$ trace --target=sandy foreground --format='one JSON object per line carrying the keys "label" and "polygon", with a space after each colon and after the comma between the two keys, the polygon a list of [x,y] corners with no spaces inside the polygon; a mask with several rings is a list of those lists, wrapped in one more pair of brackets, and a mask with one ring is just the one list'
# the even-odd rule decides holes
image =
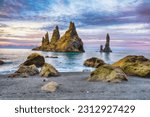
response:
{"label": "sandy foreground", "polygon": [[[129,81],[127,82],[117,83],[93,82],[88,82],[84,80],[84,79],[88,77],[90,73],[78,72],[74,73],[61,73],[61,76],[57,77],[46,78],[46,82],[43,81],[44,78],[37,76],[32,77],[28,78],[7,78],[7,75],[4,76],[0,75],[0,99],[3,100],[7,99],[11,100],[16,99],[27,100],[31,99],[32,100],[61,100],[70,99],[72,100],[77,99],[84,100],[82,99],[89,100],[101,100],[118,99],[122,100],[127,99],[127,100],[134,99],[132,100],[145,99],[150,99],[150,79],[133,77],[129,77]],[[41,90],[41,86],[51,81],[55,81],[59,84],[59,88],[56,92],[50,93]]]}

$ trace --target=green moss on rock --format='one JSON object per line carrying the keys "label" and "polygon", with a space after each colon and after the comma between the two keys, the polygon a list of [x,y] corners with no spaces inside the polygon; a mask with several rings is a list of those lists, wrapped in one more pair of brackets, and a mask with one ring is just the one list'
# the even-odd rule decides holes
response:
{"label": "green moss on rock", "polygon": [[130,75],[142,77],[150,77],[150,60],[144,57],[145,56],[141,56],[131,55],[133,56],[129,55],[131,56],[127,56],[117,62],[116,62],[112,65],[115,66],[121,67],[124,72],[128,75]]}

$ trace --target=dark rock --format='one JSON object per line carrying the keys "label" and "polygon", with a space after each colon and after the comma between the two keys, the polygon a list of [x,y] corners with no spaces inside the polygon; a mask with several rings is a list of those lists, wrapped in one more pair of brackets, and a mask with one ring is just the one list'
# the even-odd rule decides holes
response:
{"label": "dark rock", "polygon": [[110,82],[119,83],[117,82],[127,81],[127,77],[125,73],[119,68],[118,67],[114,67],[110,65],[104,64],[106,65],[103,65],[99,67],[94,71],[92,72],[90,76],[87,80],[90,81],[99,81]]}
{"label": "dark rock", "polygon": [[100,52],[103,52],[103,45],[101,45],[100,48]]}
{"label": "dark rock", "polygon": [[42,67],[44,65],[45,61],[44,57],[41,55],[37,53],[33,53],[27,57],[27,59],[23,64],[23,65],[28,66],[33,65],[33,64],[37,66],[35,67]]}
{"label": "dark rock", "polygon": [[3,65],[4,63],[4,61],[0,60],[0,65]]}
{"label": "dark rock", "polygon": [[45,58],[58,58],[58,56],[45,56]]}
{"label": "dark rock", "polygon": [[[111,48],[110,47],[110,37],[108,33],[106,37],[106,42],[104,50],[102,47],[100,51],[102,52],[106,52],[107,53],[112,52]],[[103,50],[102,51],[102,49],[103,49]]]}
{"label": "dark rock", "polygon": [[150,79],[150,59],[146,58],[143,56],[142,56],[131,55],[127,56],[117,62],[116,62],[112,65],[115,66],[121,67],[124,72],[128,75],[136,76],[145,77],[149,77]]}
{"label": "dark rock", "polygon": [[98,58],[94,57],[87,59],[84,63],[85,66],[97,68],[98,67],[105,64],[106,63],[102,60]]}

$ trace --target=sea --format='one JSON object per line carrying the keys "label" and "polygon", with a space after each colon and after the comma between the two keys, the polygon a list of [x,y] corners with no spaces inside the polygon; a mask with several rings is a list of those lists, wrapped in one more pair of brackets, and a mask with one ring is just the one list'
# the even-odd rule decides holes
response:
{"label": "sea", "polygon": [[128,46],[120,47],[113,47],[111,48],[113,52],[111,53],[100,53],[99,50],[99,45],[88,45],[83,48],[85,48],[85,52],[83,53],[78,53],[68,52],[70,53],[62,52],[50,52],[36,51],[32,51],[32,49],[16,49],[0,48],[0,59],[5,61],[6,62],[4,65],[0,65],[0,75],[13,73],[18,69],[19,65],[25,61],[28,55],[35,52],[42,54],[44,56],[56,56],[59,58],[45,58],[45,61],[48,63],[52,64],[58,71],[63,72],[89,72],[94,70],[94,68],[84,66],[83,64],[86,59],[93,57],[97,57],[105,61],[106,63],[111,64],[115,62],[128,55],[142,55],[148,58],[150,58],[150,46],[143,46],[137,47],[133,46],[127,47]]}

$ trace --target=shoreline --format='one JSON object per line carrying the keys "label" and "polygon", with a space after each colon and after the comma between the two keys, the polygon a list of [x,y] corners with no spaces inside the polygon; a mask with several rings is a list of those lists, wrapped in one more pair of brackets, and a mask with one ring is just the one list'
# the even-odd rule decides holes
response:
{"label": "shoreline", "polygon": [[[149,100],[150,98],[149,91],[150,93],[150,79],[134,77],[129,76],[129,81],[115,84],[117,83],[96,82],[89,82],[85,80],[89,75],[91,73],[87,72],[61,72],[61,76],[55,77],[46,78],[42,78],[39,76],[31,76],[28,78],[7,78],[8,75],[0,75],[0,99],[3,100],[55,100]],[[41,87],[51,81],[54,81],[58,83],[60,87],[55,91],[57,92],[49,93],[41,90]],[[42,80],[45,79],[45,81]]]}

